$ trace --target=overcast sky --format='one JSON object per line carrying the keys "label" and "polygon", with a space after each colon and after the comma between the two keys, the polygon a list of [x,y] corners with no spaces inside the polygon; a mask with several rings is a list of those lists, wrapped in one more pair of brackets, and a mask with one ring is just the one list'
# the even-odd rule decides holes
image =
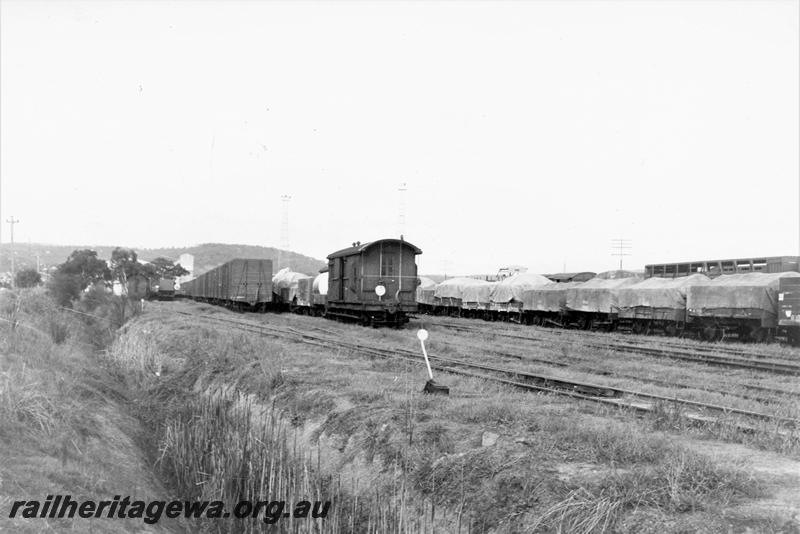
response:
{"label": "overcast sky", "polygon": [[[610,247],[612,238],[632,238],[633,248],[625,267],[641,268],[650,262],[798,254],[800,2],[709,2],[325,2],[41,2],[1,0],[0,41],[2,218],[17,216],[16,240],[65,244],[117,244],[138,247],[179,246],[213,242],[281,245],[281,194],[290,194],[290,249],[319,258],[352,242],[399,235],[400,182],[407,182],[405,237],[423,249],[422,272],[494,272],[504,264],[525,264],[534,272],[611,269],[617,264]],[[3,223],[2,240],[8,242],[8,225]]]}

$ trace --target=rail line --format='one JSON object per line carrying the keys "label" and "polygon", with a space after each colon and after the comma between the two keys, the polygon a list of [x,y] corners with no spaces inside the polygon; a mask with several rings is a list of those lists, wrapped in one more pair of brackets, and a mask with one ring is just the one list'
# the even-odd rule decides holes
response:
{"label": "rail line", "polygon": [[[774,395],[770,397],[733,393],[729,390],[725,390],[708,387],[699,387],[695,385],[644,377],[616,372],[591,370],[582,369],[570,363],[563,361],[517,354],[491,348],[488,352],[504,358],[528,362],[534,362],[555,367],[570,367],[579,372],[614,378],[635,380],[641,382],[669,388],[689,389],[718,394],[769,404],[781,401],[778,397],[800,397],[800,393],[781,389],[745,384],[740,384],[740,387],[765,394]],[[577,363],[590,363],[591,359],[570,356],[566,358]],[[335,332],[316,326],[310,326],[311,329],[332,335],[339,335]],[[530,341],[540,341],[534,339]]]}
{"label": "rail line", "polygon": [[[740,384],[739,386],[745,389],[764,394],[781,396],[800,397],[800,391],[795,391],[748,384]],[[682,384],[675,382],[668,382],[631,375],[620,374],[616,373],[607,374],[602,372],[596,373],[605,376],[616,376],[622,378],[628,378],[655,384],[661,384],[671,387],[675,387],[699,389],[695,386]],[[514,339],[520,339],[541,345],[547,345],[548,341],[543,339],[511,334],[507,335],[502,332],[491,332],[493,334]],[[458,325],[450,325],[443,323],[431,323],[429,324],[471,333],[476,332],[468,326]],[[735,396],[746,399],[759,401],[767,403],[776,401],[769,398],[736,394]],[[702,391],[718,393],[729,395],[734,395],[730,391],[716,390],[712,388],[706,388]],[[559,361],[551,361],[551,364],[561,367],[567,367],[569,364]],[[577,358],[571,356],[567,358],[573,359],[579,362],[590,362],[590,358]],[[636,351],[631,350],[629,352],[636,354]],[[520,356],[518,357],[524,360],[524,357]],[[608,348],[604,346],[600,348]]]}
{"label": "rail line", "polygon": [[[690,349],[669,349],[643,346],[630,344],[626,342],[599,342],[591,341],[583,345],[590,348],[637,354],[642,354],[655,357],[662,357],[712,365],[753,370],[777,374],[800,375],[800,365],[790,363],[768,360],[738,358],[730,356],[721,356],[706,354],[696,354]],[[425,321],[426,324],[464,332],[472,332],[481,331],[493,335],[533,342],[543,342],[532,337],[504,331],[490,330],[479,326],[473,327],[462,325],[454,325],[438,322]]]}
{"label": "rail line", "polygon": [[[476,377],[517,387],[528,390],[567,396],[641,412],[654,412],[659,404],[678,405],[699,411],[681,413],[682,417],[690,421],[707,424],[720,422],[720,417],[711,417],[704,412],[714,412],[724,417],[734,414],[758,420],[777,424],[785,428],[794,429],[800,427],[800,420],[752,411],[647,393],[551,376],[438,356],[429,356],[432,367],[442,371]],[[406,349],[389,349],[317,335],[291,327],[284,327],[178,311],[177,313],[233,326],[240,330],[265,336],[269,335],[303,343],[329,348],[333,347],[355,351],[367,355],[407,360],[420,365],[424,362],[417,353]],[[755,426],[734,422],[734,426],[744,431],[756,431]]]}
{"label": "rail line", "polygon": [[[723,353],[733,356],[751,356],[759,358],[775,358],[774,354],[757,350],[758,344],[750,344],[745,348],[728,343],[706,343],[695,345],[689,345],[682,343],[680,338],[665,336],[647,336],[649,341],[641,341],[630,335],[626,335],[614,332],[590,331],[570,328],[564,329],[555,329],[538,326],[527,326],[523,327],[517,322],[510,321],[493,324],[506,326],[504,333],[508,333],[515,325],[523,330],[537,329],[557,337],[564,336],[581,336],[589,338],[611,337],[616,342],[639,344],[648,342],[657,342],[661,345],[673,347],[679,349],[690,350],[700,352],[710,352]],[[436,316],[418,316],[417,319],[424,322],[428,322],[427,318]],[[478,326],[482,323],[477,321]],[[468,327],[461,325],[464,329]]]}

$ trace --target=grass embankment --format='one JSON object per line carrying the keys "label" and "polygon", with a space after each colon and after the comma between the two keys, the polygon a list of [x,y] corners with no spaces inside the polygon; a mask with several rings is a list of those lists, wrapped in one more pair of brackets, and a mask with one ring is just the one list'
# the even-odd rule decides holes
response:
{"label": "grass embankment", "polygon": [[[744,524],[767,532],[788,524],[785,514],[749,508],[746,514],[738,512],[738,505],[752,503],[767,493],[760,480],[743,466],[727,466],[683,446],[670,436],[641,426],[641,422],[627,416],[552,397],[524,394],[479,379],[447,376],[453,394],[447,398],[422,395],[423,367],[341,351],[265,338],[170,313],[174,309],[191,309],[199,313],[228,313],[208,306],[176,304],[157,306],[128,326],[109,355],[136,372],[129,377],[143,391],[139,405],[161,442],[160,467],[185,493],[206,498],[333,498],[332,518],[320,524],[328,531],[415,532],[430,528],[443,532],[679,532],[694,531],[723,532]],[[346,336],[351,331],[333,323],[321,324]],[[228,524],[229,529],[257,528],[255,523]],[[395,332],[390,335],[406,335],[413,346],[413,332]],[[285,315],[273,322],[294,321]]]}
{"label": "grass embankment", "polygon": [[142,436],[140,424],[128,411],[126,393],[120,386],[120,380],[105,368],[95,351],[114,336],[114,302],[81,303],[104,319],[58,309],[41,289],[0,293],[0,530],[10,532],[70,531],[135,532],[165,531],[164,525],[148,525],[137,519],[27,519],[20,517],[8,518],[13,502],[19,500],[45,500],[48,495],[69,494],[73,500],[109,500],[118,495],[141,499],[164,498],[165,494],[137,445]]}

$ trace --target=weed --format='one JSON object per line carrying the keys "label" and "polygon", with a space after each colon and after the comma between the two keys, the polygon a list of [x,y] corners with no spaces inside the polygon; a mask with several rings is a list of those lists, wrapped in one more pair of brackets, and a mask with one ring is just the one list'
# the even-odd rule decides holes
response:
{"label": "weed", "polygon": [[41,385],[31,378],[24,365],[19,369],[7,371],[0,376],[0,427],[5,429],[8,425],[18,429],[20,423],[28,428],[32,427],[46,434],[50,434],[55,426],[55,409],[54,404],[50,397],[42,391]]}

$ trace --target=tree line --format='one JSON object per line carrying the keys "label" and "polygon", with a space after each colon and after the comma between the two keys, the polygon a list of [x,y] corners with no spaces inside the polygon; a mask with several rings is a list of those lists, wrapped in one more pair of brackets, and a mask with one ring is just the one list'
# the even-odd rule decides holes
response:
{"label": "tree line", "polygon": [[[112,251],[111,260],[107,262],[99,258],[96,251],[87,249],[73,251],[64,263],[58,265],[48,283],[48,289],[59,303],[66,306],[79,297],[86,288],[98,284],[109,286],[116,280],[125,285],[129,279],[140,276],[155,280],[162,278],[176,278],[190,273],[186,269],[167,258],[159,257],[147,263],[140,263],[136,252],[132,249],[118,247]],[[23,269],[16,274],[15,283],[17,287],[31,287],[41,284],[42,280],[39,272],[34,269]]]}

